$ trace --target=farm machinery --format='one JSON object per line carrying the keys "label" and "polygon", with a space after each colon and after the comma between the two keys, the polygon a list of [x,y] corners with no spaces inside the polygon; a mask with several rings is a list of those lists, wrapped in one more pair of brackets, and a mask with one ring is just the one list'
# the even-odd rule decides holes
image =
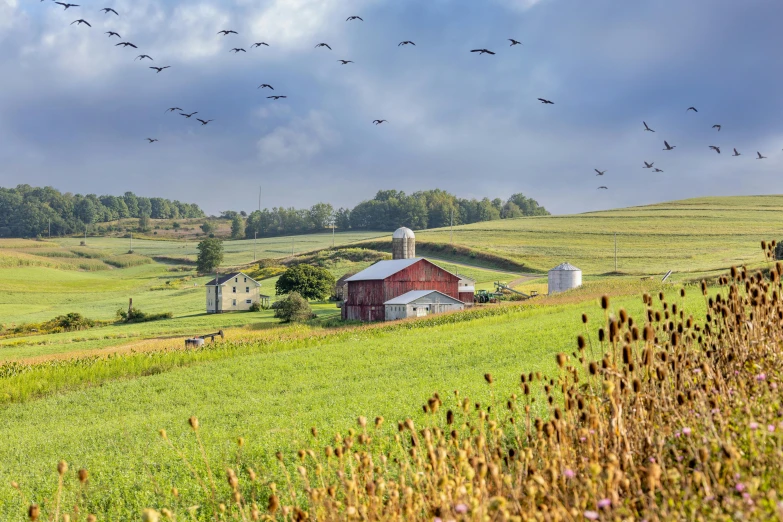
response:
{"label": "farm machinery", "polygon": [[474,296],[474,302],[482,304],[485,303],[496,303],[505,298],[509,294],[521,295],[525,299],[529,299],[537,296],[539,294],[535,291],[528,294],[515,290],[502,282],[494,282],[495,291],[491,292],[487,290],[477,290]]}

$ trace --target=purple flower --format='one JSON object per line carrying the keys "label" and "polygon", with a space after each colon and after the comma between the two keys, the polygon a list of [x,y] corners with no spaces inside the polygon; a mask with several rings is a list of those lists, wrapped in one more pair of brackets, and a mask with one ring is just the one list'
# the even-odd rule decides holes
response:
{"label": "purple flower", "polygon": [[685,427],[682,429],[682,433],[685,435],[689,435],[691,434],[691,430],[689,427]]}
{"label": "purple flower", "polygon": [[601,499],[598,503],[598,507],[601,509],[605,509],[611,506],[611,500],[607,498],[603,498],[605,499]]}
{"label": "purple flower", "polygon": [[749,428],[752,430],[757,430],[759,427],[758,423],[754,421],[752,421],[751,423],[750,421]]}
{"label": "purple flower", "polygon": [[741,492],[745,490],[745,486],[743,483],[739,482],[735,485],[735,489],[737,492]]}
{"label": "purple flower", "polygon": [[575,477],[575,473],[573,470],[569,469],[565,469],[564,474],[564,476],[568,479],[572,479]]}
{"label": "purple flower", "polygon": [[455,512],[459,514],[463,514],[467,513],[468,509],[467,505],[463,503],[458,503],[454,508]]}
{"label": "purple flower", "polygon": [[442,519],[438,517],[437,517],[433,519],[433,522],[442,522]]}
{"label": "purple flower", "polygon": [[767,428],[770,433],[774,432],[775,430],[775,426],[771,424],[767,426]]}
{"label": "purple flower", "polygon": [[760,373],[760,374],[756,376],[756,380],[760,382],[766,380],[766,374],[764,373]]}
{"label": "purple flower", "polygon": [[599,518],[599,514],[597,512],[588,510],[584,512],[584,517],[589,520],[596,520]]}

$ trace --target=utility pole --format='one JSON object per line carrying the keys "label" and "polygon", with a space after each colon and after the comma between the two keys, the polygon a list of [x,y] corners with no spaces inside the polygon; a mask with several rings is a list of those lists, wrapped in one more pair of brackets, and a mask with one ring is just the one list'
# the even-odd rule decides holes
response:
{"label": "utility pole", "polygon": [[453,243],[453,208],[451,209],[450,226],[450,243],[454,244]]}
{"label": "utility pole", "polygon": [[254,262],[256,259],[256,254],[257,236],[257,229],[254,233]]}
{"label": "utility pole", "polygon": [[615,231],[614,238],[614,262],[615,266],[614,270],[616,273],[618,268],[617,263],[617,234]]}
{"label": "utility pole", "polygon": [[333,216],[332,220],[332,224],[333,238],[333,249],[335,246],[335,224],[336,222]]}

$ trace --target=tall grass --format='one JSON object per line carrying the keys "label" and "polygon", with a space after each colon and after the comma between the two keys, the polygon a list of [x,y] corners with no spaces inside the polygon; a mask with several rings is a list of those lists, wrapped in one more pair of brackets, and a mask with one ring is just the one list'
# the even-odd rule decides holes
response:
{"label": "tall grass", "polygon": [[103,261],[108,264],[117,268],[125,268],[147,264],[153,262],[150,258],[142,255],[132,254],[124,254],[105,258]]}

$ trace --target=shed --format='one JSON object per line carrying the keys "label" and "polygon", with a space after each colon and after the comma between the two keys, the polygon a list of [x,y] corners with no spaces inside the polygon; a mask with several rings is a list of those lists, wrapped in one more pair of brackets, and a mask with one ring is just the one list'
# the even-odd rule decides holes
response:
{"label": "shed", "polygon": [[565,262],[549,270],[548,275],[548,292],[550,295],[562,292],[576,288],[582,285],[582,271],[569,263]]}
{"label": "shed", "polygon": [[464,309],[465,305],[462,301],[435,290],[413,290],[385,302],[385,320],[389,321],[411,317],[420,317],[428,315]]}

